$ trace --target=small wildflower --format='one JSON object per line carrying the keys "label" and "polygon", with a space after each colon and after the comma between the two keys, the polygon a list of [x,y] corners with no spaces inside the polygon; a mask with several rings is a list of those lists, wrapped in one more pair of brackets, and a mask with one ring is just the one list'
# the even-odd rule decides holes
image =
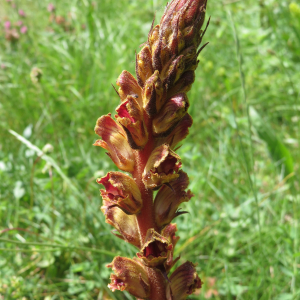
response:
{"label": "small wildflower", "polygon": [[52,12],[50,13],[55,12],[56,9],[54,5],[52,4],[54,3],[49,3],[47,7],[48,12]]}
{"label": "small wildflower", "polygon": [[40,68],[35,67],[33,68],[32,69],[30,75],[30,76],[32,83],[36,84],[40,82],[42,77],[42,70],[38,69]]}
{"label": "small wildflower", "polygon": [[11,22],[9,21],[5,21],[4,26],[5,29],[8,30],[11,28]]}
{"label": "small wildflower", "polygon": [[42,148],[43,153],[48,154],[52,153],[54,149],[53,145],[52,145],[48,143]]}
{"label": "small wildflower", "polygon": [[25,13],[21,8],[18,13],[19,13],[19,16],[24,17],[26,17],[26,14]]}
{"label": "small wildflower", "polygon": [[23,25],[23,21],[20,20],[15,23],[15,24],[17,27],[21,27]]}
{"label": "small wildflower", "polygon": [[26,34],[28,30],[27,26],[22,26],[20,30],[20,31],[22,34]]}

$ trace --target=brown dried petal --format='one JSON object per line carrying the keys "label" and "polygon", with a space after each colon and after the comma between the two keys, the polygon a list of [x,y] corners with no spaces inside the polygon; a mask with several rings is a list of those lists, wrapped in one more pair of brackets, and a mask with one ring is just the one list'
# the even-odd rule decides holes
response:
{"label": "brown dried petal", "polygon": [[162,227],[168,224],[176,217],[185,212],[178,211],[178,208],[181,203],[189,201],[193,195],[190,191],[185,191],[189,183],[189,179],[186,173],[180,170],[178,173],[179,177],[174,181],[170,183],[170,186],[162,186],[156,196],[154,203],[154,207],[156,224],[160,227]]}
{"label": "brown dried petal", "polygon": [[136,261],[125,257],[118,256],[114,258],[114,260],[106,267],[112,268],[115,274],[111,274],[111,282],[108,286],[113,292],[116,290],[124,291],[125,290],[135,297],[144,299],[150,297],[150,288],[149,277],[148,279],[146,268]]}
{"label": "brown dried petal", "polygon": [[128,215],[124,212],[119,207],[115,206],[116,207],[104,208],[102,206],[102,210],[106,218],[106,222],[111,225],[115,227],[119,232],[121,236],[116,234],[118,237],[123,239],[127,242],[139,248],[141,247],[140,243],[139,232],[136,217],[136,215]]}
{"label": "brown dried petal", "polygon": [[163,184],[168,183],[175,180],[179,177],[178,172],[179,168],[181,167],[180,158],[175,152],[170,149],[169,145],[165,144],[159,146],[153,150],[149,158],[144,170],[143,175],[143,181],[146,187],[153,189],[157,188]]}
{"label": "brown dried petal", "polygon": [[109,114],[99,118],[96,124],[95,131],[103,140],[97,140],[94,144],[95,146],[99,146],[107,150],[108,150],[108,156],[111,158],[118,168],[124,171],[131,172],[134,170],[134,159],[133,152],[127,141],[126,135],[122,127],[115,122],[111,117],[111,114]]}
{"label": "brown dried petal", "polygon": [[146,235],[144,244],[140,252],[141,253],[137,253],[137,256],[143,260],[145,264],[149,267],[157,267],[164,264],[164,263],[168,258],[170,254],[173,247],[172,243],[166,238],[159,234],[153,229],[149,229]]}
{"label": "brown dried petal", "polygon": [[105,211],[109,208],[113,206],[117,206],[122,209],[125,213],[130,214],[135,214],[139,213],[141,209],[143,204],[140,191],[137,185],[133,179],[127,175],[120,172],[108,172],[107,175],[99,179],[97,179],[97,183],[104,185],[105,190],[101,190],[101,194],[103,198],[103,202],[104,204],[101,209]]}

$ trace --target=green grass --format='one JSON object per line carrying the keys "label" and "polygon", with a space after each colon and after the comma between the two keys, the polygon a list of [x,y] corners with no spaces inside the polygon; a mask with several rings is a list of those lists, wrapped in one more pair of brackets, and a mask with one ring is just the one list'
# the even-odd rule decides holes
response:
{"label": "green grass", "polygon": [[[110,292],[107,287],[110,272],[105,266],[115,254],[133,257],[137,250],[110,234],[112,227],[106,224],[99,208],[101,204],[96,178],[115,168],[101,149],[91,146],[97,136],[92,132],[97,118],[115,109],[120,100],[111,86],[124,68],[134,73],[135,50],[145,41],[155,12],[161,16],[166,1],[121,0],[117,1],[102,0],[93,6],[89,0],[56,0],[57,14],[67,17],[70,11],[73,17],[71,31],[65,32],[59,25],[51,25],[48,20],[47,4],[42,1],[16,1],[17,8],[13,9],[7,1],[1,0],[0,7],[1,28],[0,33],[0,102],[0,299],[133,299],[127,294]],[[198,263],[197,269],[205,284],[200,294],[193,295],[189,299],[204,299],[214,292],[214,299],[260,299],[293,300],[300,299],[300,235],[299,231],[300,205],[299,187],[300,85],[300,8],[287,1],[225,1],[209,0],[208,13],[212,18],[204,42],[210,41],[209,46],[202,52],[194,86],[189,95],[194,123],[189,136],[178,151],[183,161],[183,170],[189,174],[194,198],[182,207],[190,213],[177,218],[180,238],[176,251],[181,256],[180,263],[188,260]],[[3,23],[8,17],[13,23],[19,20],[17,9],[24,10],[27,16],[23,21],[28,27],[28,33],[21,36],[17,43],[12,44],[4,39]],[[42,69],[43,77],[40,85],[33,85],[29,75],[33,66]],[[48,142],[54,146],[54,152],[38,159],[39,152]]]}

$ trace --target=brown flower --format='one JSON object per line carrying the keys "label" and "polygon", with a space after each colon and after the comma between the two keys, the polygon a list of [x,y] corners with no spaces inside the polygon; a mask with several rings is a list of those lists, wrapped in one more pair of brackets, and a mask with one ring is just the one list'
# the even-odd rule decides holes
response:
{"label": "brown flower", "polygon": [[116,207],[104,208],[102,206],[102,211],[104,214],[106,218],[106,222],[111,225],[115,227],[116,229],[120,234],[121,235],[115,234],[115,235],[120,238],[133,245],[139,248],[140,248],[141,244],[140,243],[139,230],[137,224],[136,215],[128,215],[124,212],[119,207],[115,206]]}
{"label": "brown flower", "polygon": [[195,291],[195,289],[201,288],[202,283],[196,272],[195,265],[190,262],[186,262],[177,268],[170,277],[169,291],[167,290],[168,295],[170,299],[175,300],[184,300]]}
{"label": "brown flower", "polygon": [[122,291],[126,290],[135,297],[144,299],[150,296],[150,287],[149,280],[147,275],[146,268],[141,264],[135,260],[119,256],[114,258],[114,260],[106,267],[112,268],[115,274],[111,274],[111,283],[107,286],[113,291],[118,290]]}
{"label": "brown flower", "polygon": [[184,213],[178,210],[179,205],[184,202],[188,202],[192,198],[193,194],[189,191],[185,192],[185,190],[189,184],[189,180],[187,174],[182,171],[178,171],[179,177],[174,181],[170,183],[170,186],[162,186],[156,196],[154,203],[155,217],[156,223],[160,228],[168,224],[176,217]]}
{"label": "brown flower", "polygon": [[128,141],[130,145],[133,149],[139,149],[144,147],[148,140],[148,133],[144,121],[143,116],[143,112],[138,102],[135,97],[129,95],[123,102],[116,110],[118,114],[115,117],[118,122],[122,125],[127,135]]}
{"label": "brown flower", "polygon": [[111,114],[109,114],[99,118],[96,125],[95,131],[103,140],[97,140],[94,144],[95,146],[99,146],[107,150],[108,150],[108,156],[111,158],[118,168],[124,171],[131,172],[134,170],[134,159],[132,150],[127,141],[126,134],[121,126],[116,123],[111,117]]}
{"label": "brown flower", "polygon": [[185,93],[181,93],[174,96],[167,101],[164,106],[161,110],[155,117],[153,121],[153,131],[156,136],[166,136],[170,134],[170,133],[186,113],[189,106],[188,98]]}
{"label": "brown flower", "polygon": [[172,248],[173,250],[173,246],[172,244],[169,240],[158,233],[153,229],[149,229],[145,238],[145,241],[140,253],[137,253],[137,256],[143,260],[145,264],[149,267],[157,267],[164,264],[164,263],[168,258],[170,255]]}
{"label": "brown flower", "polygon": [[120,172],[108,172],[107,175],[99,179],[97,179],[97,183],[104,184],[105,190],[101,190],[101,196],[102,194],[104,204],[102,208],[104,211],[113,206],[117,206],[122,209],[125,213],[130,214],[135,214],[139,213],[142,207],[142,200],[140,191],[134,180],[130,177]]}
{"label": "brown flower", "polygon": [[178,171],[181,166],[180,157],[174,152],[170,148],[168,144],[164,144],[159,146],[153,150],[149,158],[143,173],[143,182],[147,188],[155,189],[159,187],[163,184],[173,181],[179,177]]}

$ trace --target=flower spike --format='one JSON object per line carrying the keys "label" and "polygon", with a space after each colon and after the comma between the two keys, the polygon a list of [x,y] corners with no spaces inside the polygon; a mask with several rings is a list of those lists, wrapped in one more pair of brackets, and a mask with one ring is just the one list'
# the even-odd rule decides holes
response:
{"label": "flower spike", "polygon": [[[132,177],[120,172],[108,172],[107,175],[96,181],[105,187],[100,191],[104,202],[101,208],[107,222],[115,228],[113,234],[138,248],[137,256],[133,259],[117,256],[108,266],[115,272],[110,276],[111,282],[108,286],[112,291],[127,291],[138,299],[157,300],[184,300],[202,285],[194,264],[188,261],[180,266],[169,276],[170,271],[181,257],[174,257],[174,250],[179,238],[176,224],[172,223],[176,217],[186,212],[180,210],[180,205],[193,197],[192,191],[187,190],[189,183],[188,175],[181,170],[181,159],[175,152],[188,134],[193,121],[188,112],[189,104],[187,94],[195,80],[195,71],[199,63],[198,56],[206,45],[200,45],[207,28],[201,29],[204,22],[207,0],[172,0],[166,7],[160,23],[155,25],[153,21],[146,43],[143,44],[140,52],[136,54],[136,78],[127,71],[123,71],[116,82],[120,89],[116,92],[122,101],[116,110],[115,122],[110,114],[100,117],[94,131],[102,138],[94,144],[107,150],[111,159],[120,170],[131,173]],[[158,191],[153,201],[154,190]]]}

